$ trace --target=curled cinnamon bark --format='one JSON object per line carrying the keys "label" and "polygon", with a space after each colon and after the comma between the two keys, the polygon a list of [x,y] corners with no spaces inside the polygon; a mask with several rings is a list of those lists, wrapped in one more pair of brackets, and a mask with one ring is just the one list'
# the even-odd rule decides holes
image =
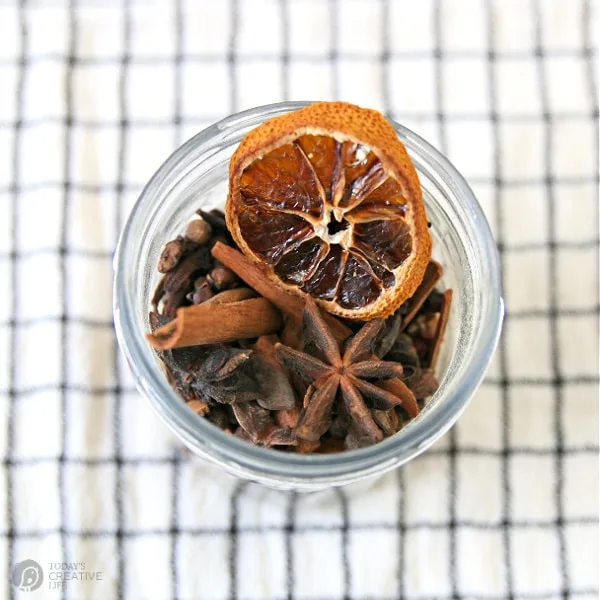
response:
{"label": "curled cinnamon bark", "polygon": [[176,318],[154,332],[146,334],[146,338],[156,350],[165,350],[187,346],[212,344],[254,338],[276,332],[281,328],[282,322],[281,314],[266,298],[254,298],[238,302],[222,304],[202,304],[179,308]]}

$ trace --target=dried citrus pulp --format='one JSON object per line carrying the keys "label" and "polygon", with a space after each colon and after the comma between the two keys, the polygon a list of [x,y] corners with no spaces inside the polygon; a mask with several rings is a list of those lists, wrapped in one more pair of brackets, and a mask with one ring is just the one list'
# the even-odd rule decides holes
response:
{"label": "dried citrus pulp", "polygon": [[348,319],[366,320],[391,314],[412,295],[422,280],[431,255],[431,242],[417,173],[404,147],[393,128],[379,112],[340,102],[314,104],[268,121],[248,133],[231,158],[229,170],[229,191],[226,208],[227,225],[238,246],[249,257],[265,266],[267,276],[279,287],[295,294],[309,294],[327,311]]}

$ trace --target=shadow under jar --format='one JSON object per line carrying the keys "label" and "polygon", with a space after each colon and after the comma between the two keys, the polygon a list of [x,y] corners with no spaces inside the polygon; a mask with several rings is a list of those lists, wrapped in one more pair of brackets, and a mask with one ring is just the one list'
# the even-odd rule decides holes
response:
{"label": "shadow under jar", "polygon": [[159,169],[144,189],[130,214],[121,236],[114,261],[114,319],[118,341],[132,371],[138,388],[165,423],[193,453],[218,465],[234,475],[282,489],[310,491],[353,482],[384,473],[417,456],[437,440],[453,425],[476,391],[492,358],[502,326],[503,306],[498,254],[489,226],[473,193],[458,171],[434,148],[410,130],[391,122],[414,162],[419,176],[433,240],[433,257],[444,266],[443,287],[453,289],[454,295],[437,371],[440,387],[419,415],[395,435],[367,448],[334,454],[316,455],[293,454],[255,446],[225,433],[189,409],[170,387],[157,356],[144,337],[149,328],[148,315],[151,297],[159,278],[156,267],[164,243],[179,234],[197,209],[223,208],[227,193],[229,159],[245,134],[265,120],[302,107],[306,103],[289,102],[260,107],[230,116],[202,131],[174,152]]}

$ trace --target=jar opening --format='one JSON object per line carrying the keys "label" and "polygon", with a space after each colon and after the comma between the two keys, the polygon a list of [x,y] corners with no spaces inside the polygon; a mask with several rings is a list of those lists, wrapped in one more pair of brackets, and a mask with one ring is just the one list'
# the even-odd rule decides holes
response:
{"label": "jar opening", "polygon": [[228,160],[242,137],[257,124],[272,117],[301,107],[306,103],[282,103],[258,108],[231,116],[201,132],[184,144],[167,159],[143,190],[129,217],[121,236],[115,257],[114,315],[117,338],[134,376],[138,388],[163,420],[193,452],[218,464],[238,476],[284,487],[307,488],[346,483],[391,469],[419,454],[450,428],[467,404],[483,377],[497,343],[501,327],[503,312],[498,254],[491,232],[481,209],[467,183],[446,158],[416,134],[396,123],[392,123],[414,162],[418,172],[434,239],[434,257],[445,266],[444,283],[455,290],[447,343],[441,362],[440,387],[419,417],[393,436],[368,448],[327,455],[303,455],[256,447],[226,434],[190,411],[170,387],[143,335],[148,329],[148,308],[156,280],[155,269],[162,244],[180,231],[197,208],[222,206],[226,197]]}

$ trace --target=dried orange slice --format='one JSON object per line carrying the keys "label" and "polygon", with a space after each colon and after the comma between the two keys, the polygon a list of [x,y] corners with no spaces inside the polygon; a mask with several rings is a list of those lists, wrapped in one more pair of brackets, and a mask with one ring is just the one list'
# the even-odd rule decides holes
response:
{"label": "dried orange slice", "polygon": [[227,225],[238,246],[248,256],[266,266],[267,275],[277,286],[297,294],[310,294],[327,311],[346,318],[365,320],[390,314],[411,296],[421,282],[431,254],[431,243],[417,172],[394,129],[379,112],[340,102],[322,102],[269,120],[247,134],[231,158],[229,169],[229,191],[226,208]]}

